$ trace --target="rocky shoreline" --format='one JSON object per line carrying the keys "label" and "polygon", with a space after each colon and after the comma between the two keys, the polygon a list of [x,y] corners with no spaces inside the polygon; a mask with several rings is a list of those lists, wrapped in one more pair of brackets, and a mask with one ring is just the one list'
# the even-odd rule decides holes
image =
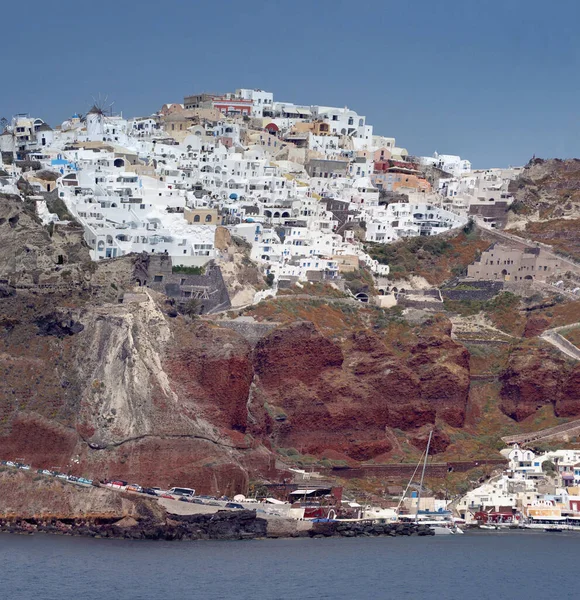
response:
{"label": "rocky shoreline", "polygon": [[164,521],[153,519],[136,519],[132,517],[125,517],[121,519],[103,518],[23,518],[13,517],[0,519],[0,532],[18,534],[32,534],[39,533],[100,538],[177,541],[184,540],[238,540],[301,537],[319,538],[328,537],[427,536],[435,534],[428,527],[412,523],[406,524],[376,524],[356,522],[323,522],[313,523],[311,528],[298,531],[290,529],[285,533],[278,528],[269,532],[269,521],[257,516],[255,511],[241,510],[239,511],[219,511],[213,514],[180,515],[168,514]]}

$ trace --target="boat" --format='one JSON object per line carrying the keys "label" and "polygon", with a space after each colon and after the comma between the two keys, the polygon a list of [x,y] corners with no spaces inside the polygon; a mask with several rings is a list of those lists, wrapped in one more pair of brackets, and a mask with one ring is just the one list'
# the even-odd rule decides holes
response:
{"label": "boat", "polygon": [[[413,519],[416,524],[426,525],[433,531],[435,535],[462,535],[464,532],[453,519],[449,511],[442,513],[422,513],[419,509],[425,473],[433,432],[431,429],[429,436],[426,449],[424,455],[418,494],[416,511]],[[397,512],[400,522],[409,522],[410,518],[400,515],[400,508],[404,498],[421,463],[420,459],[401,499],[397,508]]]}

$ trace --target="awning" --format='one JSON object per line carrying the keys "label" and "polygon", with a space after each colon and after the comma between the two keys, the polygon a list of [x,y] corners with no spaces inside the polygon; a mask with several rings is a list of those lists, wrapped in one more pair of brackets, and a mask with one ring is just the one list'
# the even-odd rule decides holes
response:
{"label": "awning", "polygon": [[299,107],[295,110],[297,110],[298,114],[303,115],[310,115],[312,114],[310,109],[308,108],[301,108]]}
{"label": "awning", "polygon": [[313,489],[307,489],[305,490],[296,490],[290,493],[292,494],[289,495],[305,495],[313,493],[317,490]]}

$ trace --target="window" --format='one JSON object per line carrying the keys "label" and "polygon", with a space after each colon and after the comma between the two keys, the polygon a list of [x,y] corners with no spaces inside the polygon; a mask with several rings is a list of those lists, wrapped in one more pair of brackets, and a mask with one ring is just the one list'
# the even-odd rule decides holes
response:
{"label": "window", "polygon": [[212,221],[212,217],[209,213],[205,218],[205,222],[208,223]]}
{"label": "window", "polygon": [[194,222],[200,222],[200,215],[195,215],[194,218]]}
{"label": "window", "polygon": [[162,282],[163,280],[163,276],[161,275],[155,275],[154,278],[154,282]]}

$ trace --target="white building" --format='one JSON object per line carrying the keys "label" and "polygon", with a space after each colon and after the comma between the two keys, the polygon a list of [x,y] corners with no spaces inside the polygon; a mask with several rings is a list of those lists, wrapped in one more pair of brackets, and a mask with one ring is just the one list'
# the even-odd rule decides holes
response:
{"label": "white building", "polygon": [[372,207],[365,210],[366,230],[366,241],[385,243],[396,241],[401,238],[422,235],[436,235],[457,227],[465,226],[467,219],[455,213],[432,204],[410,203],[392,203],[384,207]]}
{"label": "white building", "polygon": [[433,157],[420,157],[419,160],[420,164],[426,166],[432,166],[451,174],[457,177],[461,177],[462,175],[471,171],[471,165],[470,161],[463,159],[455,155],[446,155],[435,152]]}
{"label": "white building", "polygon": [[273,93],[258,89],[237,89],[235,93],[236,97],[245,100],[251,100],[253,103],[252,112],[252,116],[259,117],[264,117],[273,113]]}

